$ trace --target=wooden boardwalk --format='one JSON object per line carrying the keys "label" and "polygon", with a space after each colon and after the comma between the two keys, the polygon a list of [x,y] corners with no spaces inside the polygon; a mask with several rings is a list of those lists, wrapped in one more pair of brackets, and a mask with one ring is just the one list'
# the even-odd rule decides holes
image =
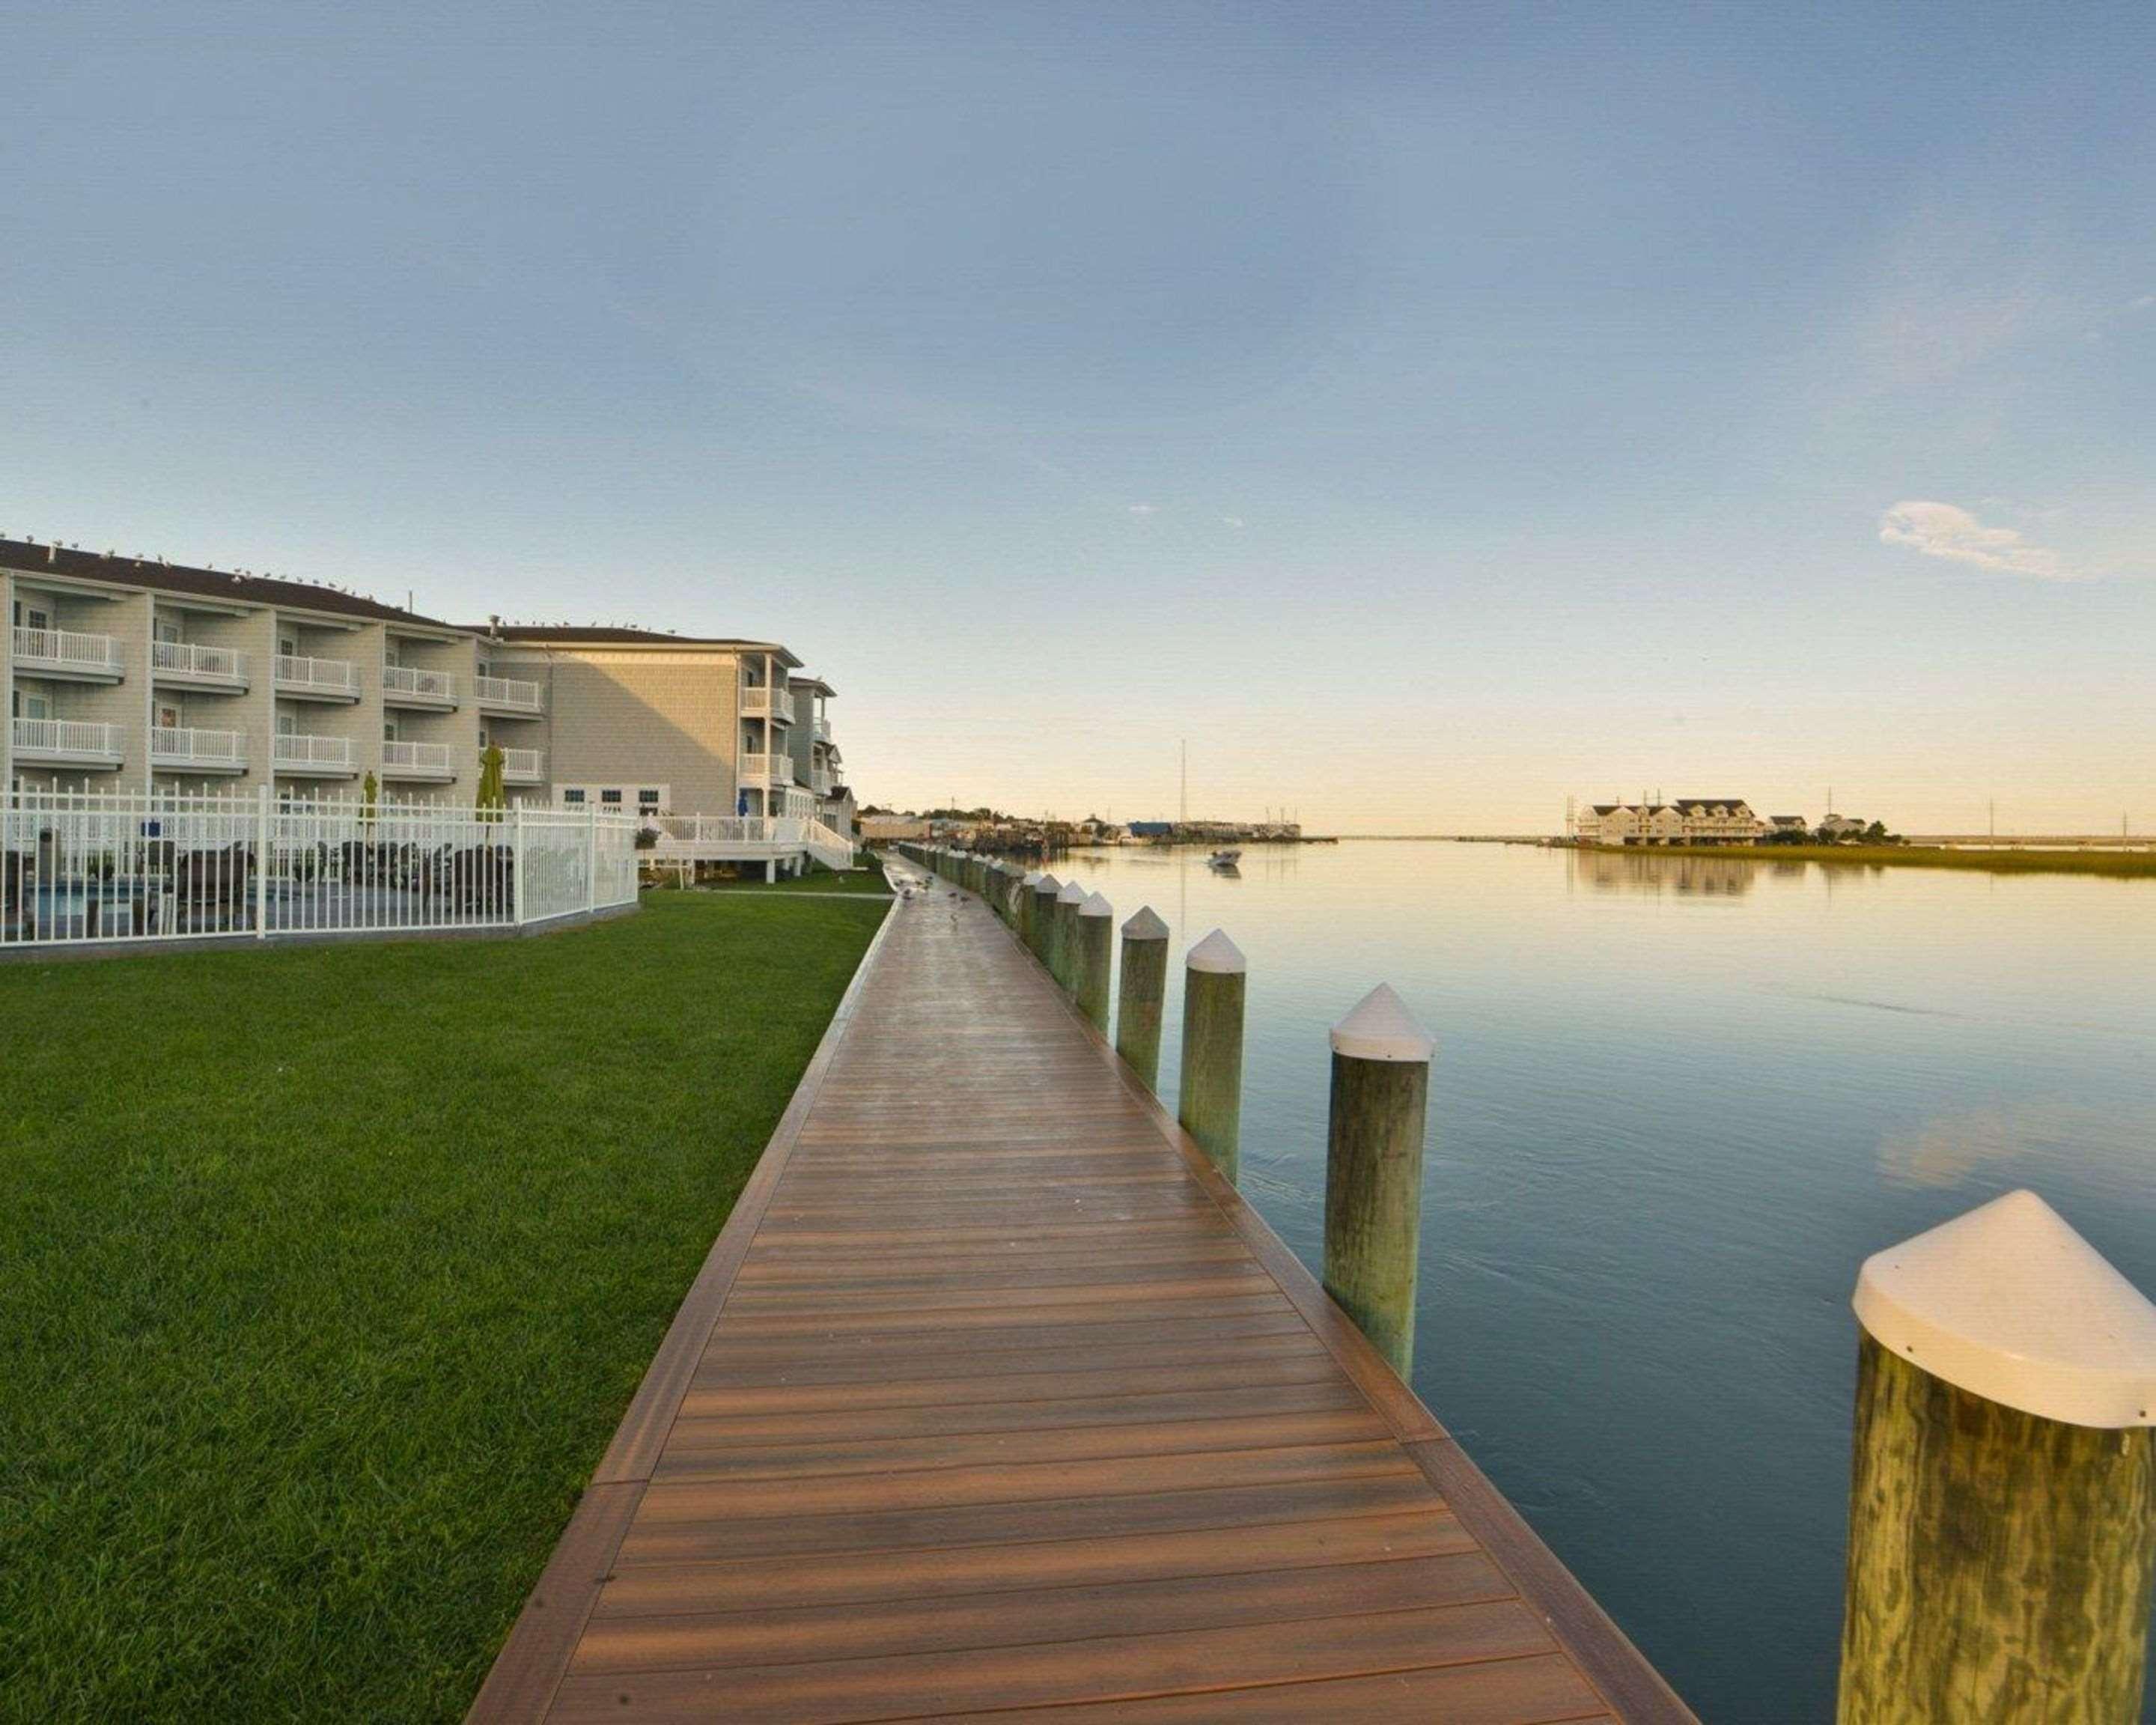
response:
{"label": "wooden boardwalk", "polygon": [[943,889],[895,907],[474,1708],[475,1721],[748,1720],[808,1725],[897,1719],[1075,1725],[1188,1725],[1188,1722],[1690,1720],[1671,1693],[983,906]]}

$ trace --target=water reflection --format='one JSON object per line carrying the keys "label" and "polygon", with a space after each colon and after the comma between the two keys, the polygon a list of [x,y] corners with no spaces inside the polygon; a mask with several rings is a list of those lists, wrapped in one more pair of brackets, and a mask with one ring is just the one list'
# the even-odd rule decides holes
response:
{"label": "water reflection", "polygon": [[1854,1276],[1865,1257],[2015,1184],[2037,1189],[2140,1287],[2156,1291],[2156,1106],[2148,1076],[2156,1030],[2156,883],[1445,843],[1345,844],[1299,850],[1250,847],[1236,880],[1212,874],[1202,852],[1079,852],[1055,870],[1105,892],[1124,917],[1148,902],[1173,927],[1161,1091],[1176,1095],[1183,952],[1219,925],[1250,957],[1241,1163],[1245,1193],[1307,1263],[1321,1254],[1329,1026],[1377,981],[1391,983],[1435,1036],[1414,1386],[1704,1718],[1738,1723],[1832,1717],[1846,1504]]}
{"label": "water reflection", "polygon": [[1803,862],[1775,864],[1732,858],[1661,855],[1641,850],[1631,852],[1566,851],[1572,881],[1600,891],[1734,897],[1750,892],[1763,873],[1771,872],[1779,880],[1803,875],[1806,865]]}
{"label": "water reflection", "polygon": [[2061,1168],[2086,1176],[2106,1167],[2145,1175],[2156,1142],[2156,1114],[2102,1112],[2066,1098],[2028,1100],[1941,1114],[1913,1130],[1887,1133],[1878,1143],[1877,1164],[1883,1178],[1902,1186],[1943,1188],[1963,1185],[1978,1169],[1998,1167],[2008,1183],[2055,1173]]}

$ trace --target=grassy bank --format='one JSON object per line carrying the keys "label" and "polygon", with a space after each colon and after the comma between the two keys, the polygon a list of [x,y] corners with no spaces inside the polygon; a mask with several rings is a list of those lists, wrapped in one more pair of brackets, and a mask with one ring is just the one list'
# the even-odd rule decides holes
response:
{"label": "grassy bank", "polygon": [[701,884],[698,889],[747,893],[849,893],[870,896],[891,895],[889,883],[880,867],[870,865],[844,872],[817,868],[798,877],[784,877],[769,883],[757,876],[716,880]]}
{"label": "grassy bank", "polygon": [[661,893],[637,917],[521,942],[374,945],[0,967],[0,1718],[454,1720],[467,1706],[816,1044],[885,906],[794,898],[746,906]]}
{"label": "grassy bank", "polygon": [[1581,845],[1579,849],[1609,854],[1640,856],[1697,856],[1763,862],[1813,861],[1831,865],[1949,868],[2003,874],[2076,874],[2128,878],[2156,878],[2156,852],[1977,850],[1911,845],[1624,846],[1619,845]]}

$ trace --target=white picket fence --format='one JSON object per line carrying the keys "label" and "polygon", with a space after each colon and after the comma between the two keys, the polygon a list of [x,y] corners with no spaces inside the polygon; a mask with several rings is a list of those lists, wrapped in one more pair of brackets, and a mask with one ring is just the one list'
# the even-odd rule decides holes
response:
{"label": "white picket fence", "polygon": [[354,798],[279,802],[264,788],[254,794],[192,797],[21,791],[0,793],[0,948],[337,932],[386,934],[529,925],[634,903],[638,886],[636,821],[631,817],[521,806],[502,811],[393,802],[370,808]]}

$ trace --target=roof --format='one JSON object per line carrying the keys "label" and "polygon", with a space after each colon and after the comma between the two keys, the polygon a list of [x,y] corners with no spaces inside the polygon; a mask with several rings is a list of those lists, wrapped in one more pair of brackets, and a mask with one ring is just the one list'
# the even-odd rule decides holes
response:
{"label": "roof", "polygon": [[239,603],[303,609],[446,629],[458,626],[341,588],[280,578],[172,563],[162,559],[121,556],[0,537],[0,566],[28,575],[44,574],[122,584]]}
{"label": "roof", "polygon": [[1768,817],[1771,823],[1777,824],[1804,824],[1807,818],[1800,814],[1775,814]]}
{"label": "roof", "polygon": [[1681,810],[1691,810],[1717,804],[1729,809],[1748,808],[1748,802],[1742,797],[1714,797],[1711,798],[1680,798],[1674,805]]}
{"label": "roof", "polygon": [[796,670],[789,672],[788,681],[790,689],[820,693],[827,697],[835,697],[838,691],[820,678]]}
{"label": "roof", "polygon": [[800,662],[786,649],[776,642],[728,638],[703,637],[626,626],[524,624],[507,622],[461,625],[474,633],[506,642],[540,645],[634,645],[706,647],[762,651],[773,654],[790,667]]}

